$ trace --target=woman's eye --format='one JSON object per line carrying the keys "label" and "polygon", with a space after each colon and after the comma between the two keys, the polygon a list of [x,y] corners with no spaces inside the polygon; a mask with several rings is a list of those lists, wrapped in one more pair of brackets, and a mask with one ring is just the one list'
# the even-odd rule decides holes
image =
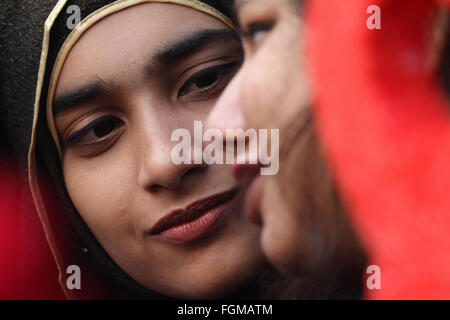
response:
{"label": "woman's eye", "polygon": [[116,117],[111,115],[107,115],[96,119],[91,122],[87,125],[81,129],[73,133],[68,137],[67,141],[69,145],[77,144],[84,145],[91,144],[97,142],[103,141],[123,125],[123,121]]}
{"label": "woman's eye", "polygon": [[242,31],[242,36],[245,41],[248,41],[255,45],[259,44],[261,41],[265,39],[265,38],[273,27],[274,23],[272,22],[260,22],[256,23],[253,23],[249,24],[246,31]]}
{"label": "woman's eye", "polygon": [[216,70],[215,70],[208,73],[198,76],[194,81],[195,86],[200,89],[203,89],[209,87],[213,85],[218,81],[219,77],[218,71]]}
{"label": "woman's eye", "polygon": [[268,31],[264,31],[260,30],[262,31],[258,31],[253,34],[253,42],[257,44],[261,42],[266,36],[268,33]]}
{"label": "woman's eye", "polygon": [[240,66],[241,62],[234,62],[226,64],[206,68],[196,73],[186,81],[179,91],[178,98],[194,95],[200,98],[211,98],[211,96],[220,94],[220,90],[224,88]]}

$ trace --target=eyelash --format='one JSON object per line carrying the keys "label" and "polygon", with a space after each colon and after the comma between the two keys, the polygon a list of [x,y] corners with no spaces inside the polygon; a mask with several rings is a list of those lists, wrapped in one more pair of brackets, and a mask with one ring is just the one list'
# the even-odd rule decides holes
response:
{"label": "eyelash", "polygon": [[201,70],[196,73],[189,78],[183,85],[180,89],[178,93],[178,99],[188,95],[187,91],[190,85],[195,84],[195,82],[201,79],[201,77],[207,76],[212,74],[217,73],[217,80],[214,81],[214,83],[204,88],[200,88],[196,91],[200,91],[202,93],[210,93],[211,90],[217,89],[216,85],[222,80],[221,77],[233,74],[240,66],[242,62],[235,62],[209,67]]}
{"label": "eyelash", "polygon": [[[121,124],[123,124],[122,120],[121,120],[115,116],[111,115],[107,115],[98,118],[94,120],[78,131],[75,132],[70,135],[67,139],[67,144],[69,145],[73,145],[79,143],[82,138],[88,133],[92,130],[93,130],[100,124],[104,124],[108,122],[109,121],[113,121],[117,124],[123,125]],[[104,136],[93,142],[87,143],[84,144],[86,145],[90,144],[104,140],[106,137],[110,136],[113,131],[117,130],[117,128],[116,128]]]}

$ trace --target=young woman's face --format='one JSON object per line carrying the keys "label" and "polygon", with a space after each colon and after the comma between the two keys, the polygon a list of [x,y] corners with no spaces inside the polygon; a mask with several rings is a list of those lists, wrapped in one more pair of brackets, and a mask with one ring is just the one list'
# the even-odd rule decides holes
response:
{"label": "young woman's face", "polygon": [[62,162],[65,182],[73,204],[99,241],[116,263],[133,278],[146,287],[166,295],[191,298],[216,297],[229,293],[250,280],[263,268],[264,259],[259,247],[259,230],[246,219],[241,210],[242,196],[235,191],[240,187],[226,166],[176,165],[171,161],[171,136],[174,129],[185,128],[192,132],[194,120],[205,120],[216,100],[239,67],[242,59],[240,42],[226,25],[211,16],[180,5],[146,3],[124,10],[101,20],[85,33],[72,49],[64,66],[57,87],[54,110],[56,124],[63,150]]}
{"label": "young woman's face", "polygon": [[286,273],[298,273],[306,269],[310,271],[328,254],[326,250],[337,244],[335,229],[346,229],[345,223],[336,213],[336,201],[332,183],[321,157],[311,123],[309,107],[312,99],[312,90],[309,80],[307,66],[305,59],[305,30],[300,12],[300,1],[286,0],[236,0],[236,8],[245,51],[245,61],[243,66],[224,92],[208,118],[208,127],[224,130],[228,128],[264,128],[280,130],[280,172],[273,176],[254,176],[260,173],[253,168],[244,166],[235,170],[242,180],[247,180],[251,177],[247,194],[246,212],[253,221],[262,224],[261,242],[264,251],[273,264]]}

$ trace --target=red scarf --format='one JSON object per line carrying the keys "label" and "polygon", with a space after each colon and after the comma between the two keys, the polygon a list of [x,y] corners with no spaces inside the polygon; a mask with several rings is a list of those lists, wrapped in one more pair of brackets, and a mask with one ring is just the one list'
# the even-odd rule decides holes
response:
{"label": "red scarf", "polygon": [[[379,265],[381,272],[381,289],[366,289],[365,297],[371,299],[407,299],[414,298],[437,299],[450,299],[450,103],[437,81],[436,68],[430,67],[430,28],[426,27],[431,14],[439,2],[450,10],[450,0],[365,0],[353,1],[331,0],[312,0],[308,11],[310,54],[313,79],[316,85],[317,103],[315,111],[321,138],[340,191],[349,208],[350,218],[369,256],[369,264]],[[370,30],[365,24],[368,18],[367,7],[376,4],[381,10],[381,29]]]}

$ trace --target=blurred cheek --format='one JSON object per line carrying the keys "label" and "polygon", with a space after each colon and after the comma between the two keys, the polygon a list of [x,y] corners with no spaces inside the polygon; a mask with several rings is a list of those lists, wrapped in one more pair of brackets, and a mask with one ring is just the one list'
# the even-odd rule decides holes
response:
{"label": "blurred cheek", "polygon": [[243,70],[242,93],[241,97],[243,112],[249,126],[255,128],[274,128],[279,129],[285,121],[291,117],[298,111],[298,107],[305,98],[308,91],[302,71],[292,72],[292,70],[301,70],[299,53],[294,42],[287,45],[269,42],[263,46],[253,57],[249,57],[248,63]]}
{"label": "blurred cheek", "polygon": [[304,233],[302,229],[301,217],[287,203],[286,199],[282,198],[282,191],[275,183],[270,181],[266,184],[260,207],[263,219],[263,225],[261,243],[264,252],[272,263],[278,268],[288,274],[294,274],[298,272],[304,258],[304,244],[303,238]]}
{"label": "blurred cheek", "polygon": [[251,57],[243,72],[243,77],[241,97],[243,113],[250,128],[263,128],[267,127],[268,121],[267,115],[271,114],[276,107],[273,100],[276,95],[277,87],[276,81],[273,81],[276,75],[273,69],[268,67],[272,61],[265,54],[260,54],[252,58]]}

